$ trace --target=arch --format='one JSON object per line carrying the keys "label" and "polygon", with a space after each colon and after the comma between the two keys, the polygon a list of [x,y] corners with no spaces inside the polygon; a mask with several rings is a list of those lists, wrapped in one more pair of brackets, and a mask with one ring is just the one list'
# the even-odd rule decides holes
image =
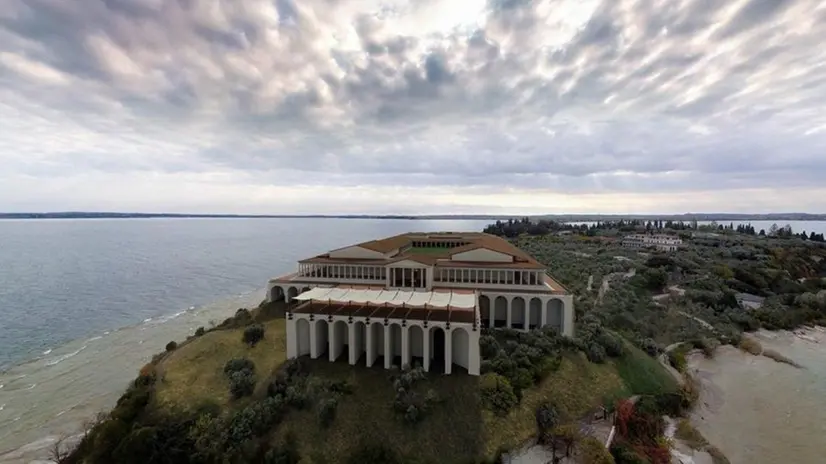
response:
{"label": "arch", "polygon": [[283,290],[282,287],[278,286],[273,286],[270,291],[270,301],[273,302],[283,300],[285,295]]}
{"label": "arch", "polygon": [[561,300],[557,298],[552,298],[548,300],[546,307],[547,312],[546,319],[546,325],[550,326],[556,329],[558,333],[562,334],[563,320],[563,310],[564,306]]}
{"label": "arch", "polygon": [[372,360],[368,358],[367,363],[368,367],[376,364],[383,367],[384,365],[384,340],[385,328],[383,324],[379,322],[374,322],[370,325],[372,350]]}
{"label": "arch", "polygon": [[429,353],[431,358],[429,372],[445,373],[445,351],[446,335],[445,330],[441,327],[436,326],[431,328],[428,332],[428,341],[430,344],[430,349]]}
{"label": "arch", "polygon": [[498,296],[494,301],[494,318],[492,326],[495,327],[505,327],[507,324],[507,319],[508,303],[507,299],[503,296]]}
{"label": "arch", "polygon": [[388,354],[392,365],[402,366],[402,327],[398,324],[392,323],[394,324],[390,324],[389,339],[390,352]]}
{"label": "arch", "polygon": [[485,295],[480,295],[479,299],[479,303],[481,324],[484,327],[491,327],[491,321],[490,308],[491,306],[489,297]]}
{"label": "arch", "polygon": [[540,298],[531,298],[529,306],[529,329],[535,329],[539,328],[541,324],[542,302]]}
{"label": "arch", "polygon": [[344,359],[347,359],[347,355],[349,350],[349,341],[348,324],[344,321],[340,320],[333,323],[333,328],[331,348],[331,354],[330,361],[335,361],[340,358],[342,354],[345,354]]}
{"label": "arch", "polygon": [[310,324],[305,318],[299,318],[296,323],[296,331],[298,350],[297,356],[309,355],[311,351],[310,336]]}
{"label": "arch", "polygon": [[292,302],[294,297],[298,295],[298,288],[296,287],[289,287],[287,291],[286,298],[286,302]]}
{"label": "arch", "polygon": [[459,366],[467,370],[469,365],[470,348],[469,343],[469,334],[464,328],[458,327],[451,330],[451,346],[452,364]]}
{"label": "arch", "polygon": [[352,329],[354,332],[354,345],[350,348],[354,353],[352,360],[350,358],[351,364],[357,364],[359,360],[366,350],[366,324],[362,321],[357,321],[353,323]]}
{"label": "arch", "polygon": [[527,328],[525,324],[527,320],[526,306],[524,298],[518,296],[514,297],[511,303],[511,328],[522,329]]}
{"label": "arch", "polygon": [[301,289],[299,294],[302,293],[306,292],[312,289],[310,288],[312,287],[307,286],[306,286]]}
{"label": "arch", "polygon": [[419,325],[410,325],[408,328],[408,347],[411,367],[414,366],[424,366],[424,331]]}
{"label": "arch", "polygon": [[315,336],[316,348],[316,358],[322,357],[326,353],[328,353],[329,345],[329,326],[327,321],[323,319],[318,319],[315,324],[316,338]]}

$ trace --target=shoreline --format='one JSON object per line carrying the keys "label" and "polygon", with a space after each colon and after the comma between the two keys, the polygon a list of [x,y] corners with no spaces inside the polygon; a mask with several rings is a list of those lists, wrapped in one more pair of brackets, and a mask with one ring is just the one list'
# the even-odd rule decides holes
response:
{"label": "shoreline", "polygon": [[99,413],[110,410],[143,364],[154,355],[163,351],[167,342],[174,340],[180,343],[193,333],[198,327],[219,324],[226,318],[232,316],[239,307],[255,307],[262,301],[266,290],[260,289],[220,299],[202,306],[176,311],[135,324],[108,330],[102,333],[77,339],[51,349],[46,354],[14,364],[0,373],[0,464],[27,462],[46,462],[52,447],[59,439],[71,444],[82,433],[83,424]]}
{"label": "shoreline", "polygon": [[[826,327],[800,327],[792,331],[768,331],[763,329],[745,336],[755,339],[764,347],[761,354],[752,354],[732,346],[719,346],[713,358],[707,358],[701,353],[692,353],[687,358],[689,371],[701,387],[697,404],[689,416],[690,424],[703,435],[709,444],[719,449],[733,464],[746,463],[757,464],[777,462],[783,459],[793,462],[810,462],[816,451],[824,446],[822,435],[817,426],[824,419],[817,416],[817,404],[822,409],[820,388],[826,389],[826,385],[811,378],[826,380],[826,369],[817,370],[816,359],[826,357]],[[797,367],[766,352],[775,352],[799,365]]]}

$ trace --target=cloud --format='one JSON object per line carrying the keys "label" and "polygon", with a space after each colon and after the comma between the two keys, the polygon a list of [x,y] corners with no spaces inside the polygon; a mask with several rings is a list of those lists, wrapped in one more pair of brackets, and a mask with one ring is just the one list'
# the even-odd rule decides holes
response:
{"label": "cloud", "polygon": [[[826,50],[820,44],[826,32],[826,5],[816,0],[710,2],[705,0],[422,0],[238,0],[230,3],[201,0],[6,0],[0,15],[0,135],[0,209],[112,209],[282,212],[404,209],[395,200],[413,202],[412,212],[487,211],[500,207],[541,212],[562,205],[575,211],[708,210],[823,209],[816,201],[826,174]],[[732,192],[750,192],[732,205]],[[96,179],[93,187],[78,179]]]}

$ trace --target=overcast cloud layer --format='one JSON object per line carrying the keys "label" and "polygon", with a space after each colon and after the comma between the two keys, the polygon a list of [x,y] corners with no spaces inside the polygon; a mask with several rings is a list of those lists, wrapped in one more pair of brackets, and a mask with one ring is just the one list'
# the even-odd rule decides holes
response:
{"label": "overcast cloud layer", "polygon": [[85,210],[265,213],[364,213],[791,211],[826,212],[826,1],[814,0],[385,0],[3,0],[0,9],[0,211]]}

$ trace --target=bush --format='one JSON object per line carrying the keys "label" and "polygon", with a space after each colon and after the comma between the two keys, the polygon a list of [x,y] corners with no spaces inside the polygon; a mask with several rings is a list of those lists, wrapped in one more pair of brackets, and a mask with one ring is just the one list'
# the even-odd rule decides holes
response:
{"label": "bush", "polygon": [[328,398],[323,400],[319,403],[318,414],[319,421],[322,427],[326,427],[330,425],[334,421],[337,407],[338,405],[338,400],[335,398]]}
{"label": "bush", "polygon": [[586,353],[587,357],[590,362],[600,364],[605,362],[606,355],[606,351],[600,344],[596,343],[591,343],[588,347]]}
{"label": "bush", "polygon": [[224,367],[224,374],[229,377],[234,373],[243,371],[247,371],[251,373],[255,373],[255,367],[254,362],[246,358],[235,358],[228,360]]}
{"label": "bush", "polygon": [[177,343],[174,341],[170,341],[166,346],[165,348],[167,352],[169,352],[174,351],[177,347]]}
{"label": "bush", "polygon": [[497,414],[504,415],[519,402],[508,379],[503,376],[493,373],[483,374],[480,383],[481,397],[486,406]]}
{"label": "bush", "polygon": [[399,464],[402,462],[399,456],[391,449],[386,446],[379,444],[363,444],[356,449],[347,459],[347,464]]}
{"label": "bush", "polygon": [[605,446],[596,439],[592,437],[587,437],[580,442],[578,448],[581,458],[581,462],[592,464],[615,464],[614,456],[605,448]]}
{"label": "bush", "polygon": [[687,368],[687,363],[685,351],[679,347],[669,351],[668,356],[669,364],[681,373],[685,372]]}
{"label": "bush", "polygon": [[619,357],[623,355],[624,351],[622,342],[615,336],[607,332],[602,332],[598,337],[598,343],[604,348],[607,355],[611,357]]}
{"label": "bush", "polygon": [[205,330],[204,327],[198,327],[195,332],[194,335],[197,337],[199,337],[205,334]]}
{"label": "bush", "polygon": [[255,388],[256,380],[253,372],[246,370],[240,370],[242,371],[237,371],[230,374],[230,392],[233,398],[234,399],[238,399],[252,394]]}
{"label": "bush", "polygon": [[536,409],[535,416],[538,431],[542,434],[546,433],[556,427],[559,422],[559,416],[555,408],[550,404],[546,403],[541,405]]}
{"label": "bush", "polygon": [[253,347],[264,338],[264,329],[263,325],[259,324],[253,324],[245,329],[243,333],[243,342],[247,344],[251,347]]}

